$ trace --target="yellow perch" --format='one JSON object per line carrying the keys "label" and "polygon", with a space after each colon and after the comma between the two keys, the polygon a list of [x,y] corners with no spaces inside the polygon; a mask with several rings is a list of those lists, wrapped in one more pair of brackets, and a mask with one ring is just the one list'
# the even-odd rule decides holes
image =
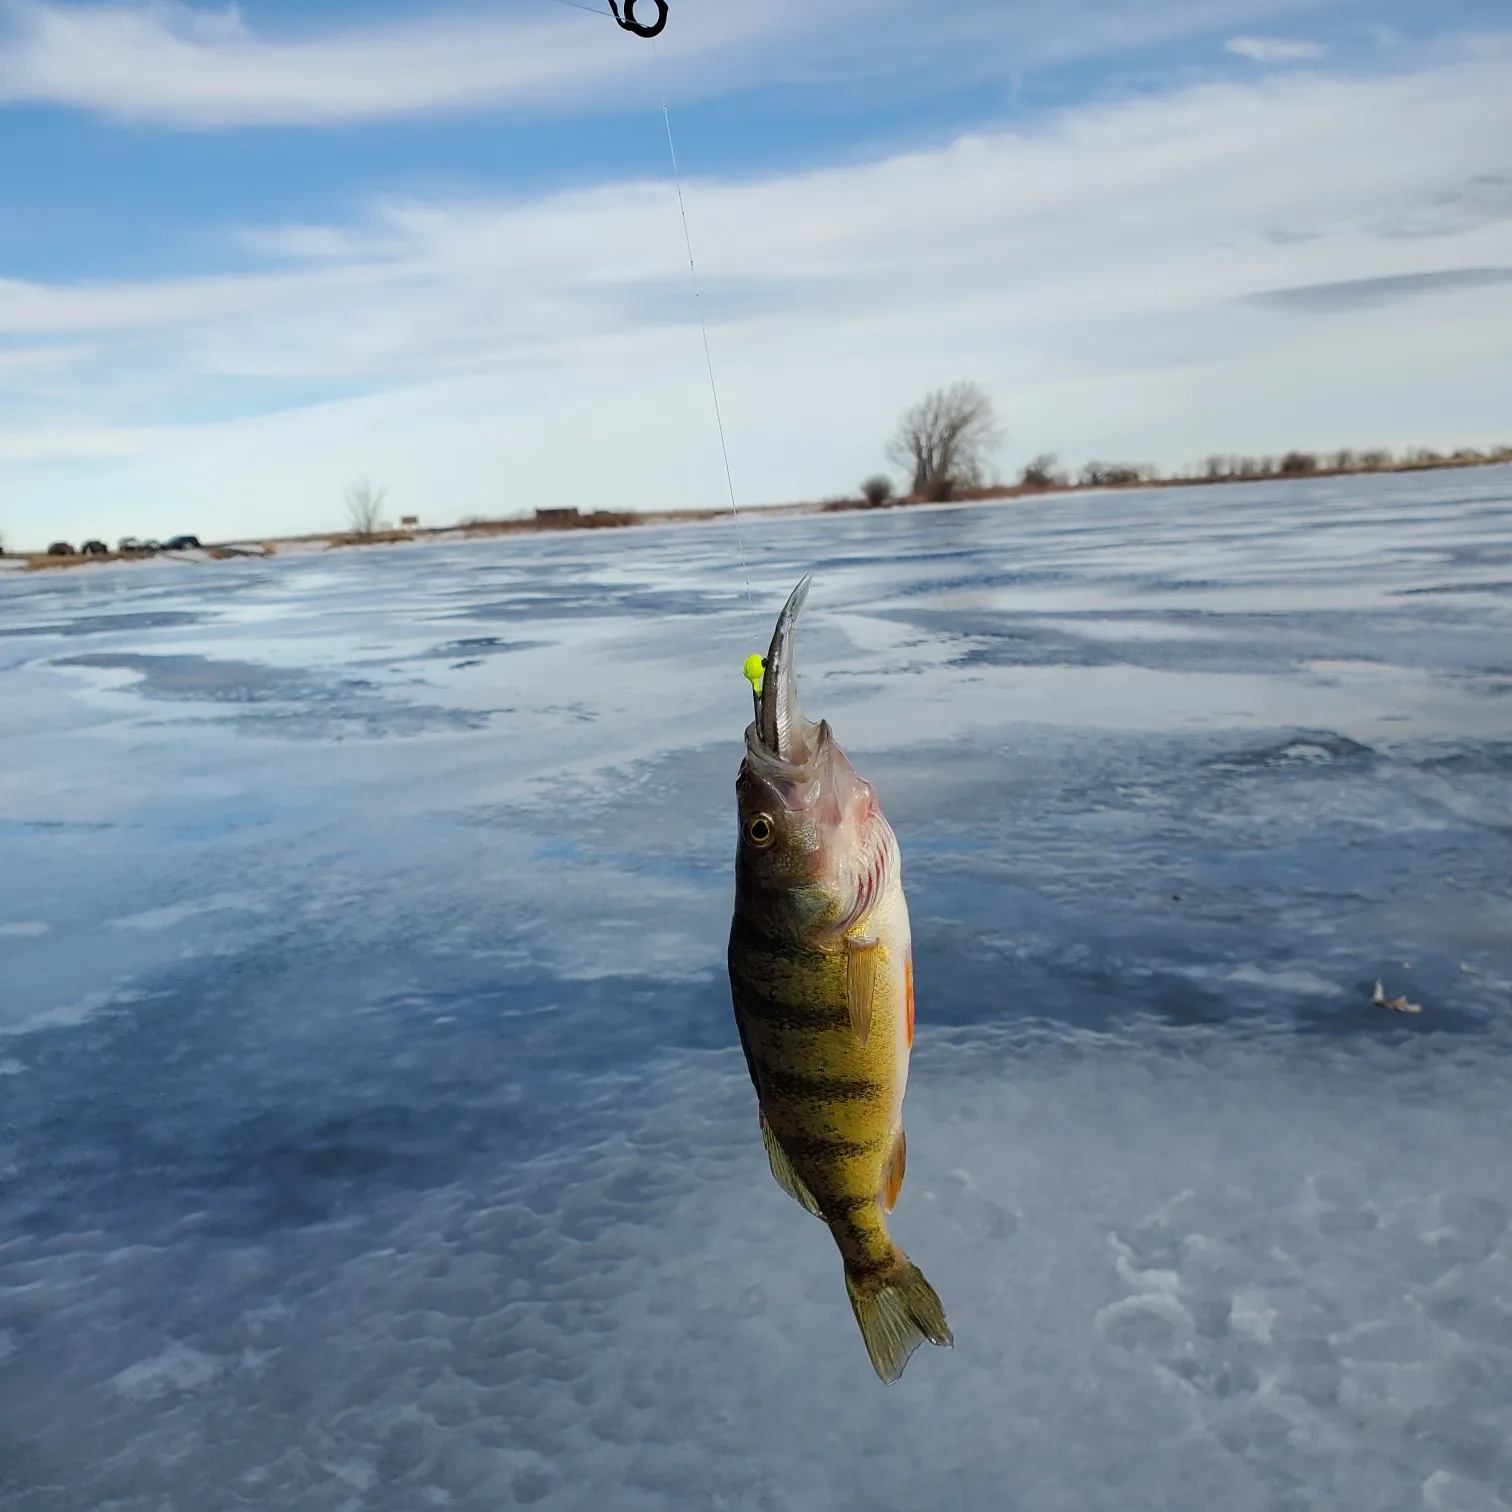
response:
{"label": "yellow perch", "polygon": [[848,1294],[873,1365],[881,1379],[893,1383],[923,1339],[945,1347],[953,1342],[940,1300],[920,1271],[892,1241],[886,1223],[904,1179],[906,1147],[901,1115],[914,1025],[911,941],[897,842],[870,785],[857,776],[825,723],[811,724],[799,709],[794,662],[795,625],[811,582],[805,576],[781,612],[760,681],[757,719],[746,732],[746,754],[737,783],[740,835],[729,965],[735,1017],[759,1104],[761,1129],[773,1175],[781,1186],[829,1227],[843,1259]]}

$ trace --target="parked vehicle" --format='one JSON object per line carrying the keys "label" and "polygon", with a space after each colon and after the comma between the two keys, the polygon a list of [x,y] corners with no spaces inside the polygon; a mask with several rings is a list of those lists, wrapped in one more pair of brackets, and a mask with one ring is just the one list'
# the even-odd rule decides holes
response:
{"label": "parked vehicle", "polygon": [[80,554],[87,556],[106,556],[110,554],[109,549],[104,542],[96,539],[84,541],[80,549]]}
{"label": "parked vehicle", "polygon": [[162,549],[160,543],[154,539],[149,539],[141,544],[142,551],[149,554],[154,553]]}
{"label": "parked vehicle", "polygon": [[196,535],[185,534],[173,537],[164,543],[161,549],[168,551],[178,551],[192,549],[200,549],[200,541]]}
{"label": "parked vehicle", "polygon": [[47,551],[47,556],[60,557],[71,557],[78,554],[70,543],[61,541],[50,544]]}
{"label": "parked vehicle", "polygon": [[143,550],[143,545],[135,536],[122,537],[118,542],[118,553],[125,555],[133,554]]}

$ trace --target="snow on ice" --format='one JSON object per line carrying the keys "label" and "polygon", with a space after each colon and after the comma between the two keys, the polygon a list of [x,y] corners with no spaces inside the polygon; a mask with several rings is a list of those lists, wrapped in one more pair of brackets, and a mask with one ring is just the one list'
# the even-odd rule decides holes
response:
{"label": "snow on ice", "polygon": [[[747,1509],[1488,1509],[1512,1506],[1512,658],[1512,475],[1486,470],[746,522],[754,618],[728,524],[7,576],[0,590],[0,1495],[7,1512],[484,1508]],[[877,1385],[854,1331],[831,1244],[768,1177],[723,983],[736,769],[750,698],[738,670],[795,580],[816,572],[799,665],[805,700],[878,787],[902,843],[916,935],[919,1033],[908,1105],[910,1167],[895,1230],[946,1300],[958,1347],[920,1354],[895,1390]],[[1384,1012],[1376,981],[1422,1012]]]}

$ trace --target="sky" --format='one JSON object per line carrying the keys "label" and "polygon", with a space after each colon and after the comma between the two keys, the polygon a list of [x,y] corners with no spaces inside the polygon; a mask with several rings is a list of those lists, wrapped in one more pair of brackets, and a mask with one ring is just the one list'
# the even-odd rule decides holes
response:
{"label": "sky", "polygon": [[[600,0],[194,4],[0,0],[0,531],[12,549],[68,538],[195,533],[208,540],[338,529],[357,480],[387,489],[387,510],[433,524],[556,508],[719,508],[729,497],[699,317],[705,317],[736,498],[742,506],[847,494],[878,468],[900,412],[933,386],[969,378],[992,393],[1007,436],[995,464],[1005,478],[1038,453],[1183,466],[1211,452],[1512,442],[1512,17],[1503,0],[846,0],[677,0],[655,45],[617,30]],[[665,120],[670,119],[698,278],[695,299]]]}

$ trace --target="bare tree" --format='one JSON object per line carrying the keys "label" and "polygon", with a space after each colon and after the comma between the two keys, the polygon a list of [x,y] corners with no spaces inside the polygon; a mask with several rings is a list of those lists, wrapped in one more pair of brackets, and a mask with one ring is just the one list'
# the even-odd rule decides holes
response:
{"label": "bare tree", "polygon": [[1001,442],[1003,434],[990,397],[978,383],[959,382],[933,391],[902,416],[897,433],[887,449],[887,457],[911,474],[913,494],[936,503],[947,499],[960,489],[979,485],[985,477],[989,453]]}
{"label": "bare tree", "polygon": [[361,536],[370,536],[376,533],[380,526],[380,509],[387,492],[382,488],[375,490],[366,479],[348,486],[344,493],[348,518],[352,533]]}
{"label": "bare tree", "polygon": [[879,507],[889,502],[895,493],[895,486],[893,480],[885,474],[876,474],[867,478],[860,486],[861,495],[870,507]]}
{"label": "bare tree", "polygon": [[1044,489],[1065,486],[1067,480],[1066,475],[1057,468],[1058,457],[1053,453],[1044,453],[1036,456],[1021,472],[1021,485],[1027,488]]}

